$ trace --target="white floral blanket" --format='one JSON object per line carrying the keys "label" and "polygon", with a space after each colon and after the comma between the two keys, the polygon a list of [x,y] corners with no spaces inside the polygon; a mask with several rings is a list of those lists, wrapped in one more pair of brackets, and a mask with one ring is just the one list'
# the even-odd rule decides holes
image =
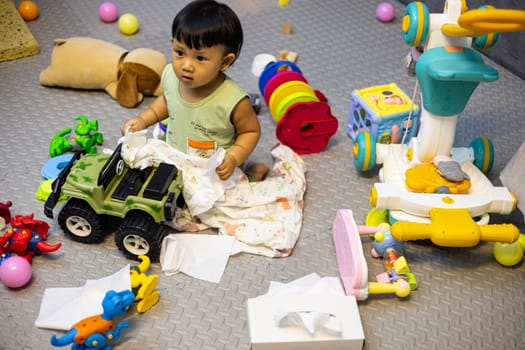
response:
{"label": "white floral blanket", "polygon": [[239,169],[226,181],[222,181],[215,172],[216,166],[224,159],[225,151],[220,149],[209,159],[185,155],[159,139],[148,139],[145,132],[127,133],[123,140],[122,156],[129,166],[136,168],[143,168],[163,162],[174,164],[183,172],[183,194],[188,208],[179,211],[173,224],[178,231],[192,232],[210,228],[218,229],[219,234],[234,235],[244,252],[271,257],[285,257],[291,254],[301,231],[303,211],[303,197],[306,187],[306,167],[302,159],[287,146],[278,145],[271,151],[275,160],[273,171],[264,181],[249,182],[245,174]]}

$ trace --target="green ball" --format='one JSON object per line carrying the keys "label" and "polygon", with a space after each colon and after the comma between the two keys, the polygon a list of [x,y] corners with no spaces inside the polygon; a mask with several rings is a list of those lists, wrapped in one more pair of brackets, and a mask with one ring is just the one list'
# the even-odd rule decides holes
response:
{"label": "green ball", "polygon": [[504,266],[508,266],[508,267],[516,265],[523,259],[524,250],[519,240],[512,243],[498,243],[500,242],[494,243],[493,254],[497,262]]}
{"label": "green ball", "polygon": [[139,24],[138,20],[136,16],[130,13],[126,13],[126,14],[121,15],[118,21],[118,26],[120,30],[123,34],[129,35],[133,35],[137,32],[139,28]]}

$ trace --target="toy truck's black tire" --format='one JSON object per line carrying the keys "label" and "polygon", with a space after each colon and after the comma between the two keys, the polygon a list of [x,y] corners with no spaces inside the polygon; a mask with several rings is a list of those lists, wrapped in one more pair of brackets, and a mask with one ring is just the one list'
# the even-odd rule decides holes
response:
{"label": "toy truck's black tire", "polygon": [[59,213],[58,222],[63,231],[67,235],[73,240],[88,244],[101,242],[105,236],[103,229],[103,216],[96,214],[92,208],[84,201],[74,198],[69,200]]}
{"label": "toy truck's black tire", "polygon": [[147,255],[152,262],[158,262],[159,260],[162,241],[167,234],[169,234],[169,229],[163,225],[157,223],[146,213],[134,211],[127,214],[120,224],[115,233],[115,241],[117,246],[127,258],[138,260],[138,255]]}

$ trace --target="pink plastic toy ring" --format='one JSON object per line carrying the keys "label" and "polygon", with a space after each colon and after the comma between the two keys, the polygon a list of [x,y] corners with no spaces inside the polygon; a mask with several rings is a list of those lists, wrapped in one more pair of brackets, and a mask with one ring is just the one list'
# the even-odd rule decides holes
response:
{"label": "pink plastic toy ring", "polygon": [[284,71],[276,74],[270,78],[265,87],[264,92],[264,98],[267,104],[268,104],[271,96],[275,90],[277,88],[284,83],[294,80],[303,82],[308,84],[306,78],[300,73],[293,71]]}

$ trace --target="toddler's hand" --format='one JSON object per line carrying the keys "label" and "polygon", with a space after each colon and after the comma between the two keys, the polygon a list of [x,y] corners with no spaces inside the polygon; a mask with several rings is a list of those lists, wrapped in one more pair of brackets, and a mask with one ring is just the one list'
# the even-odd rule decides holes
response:
{"label": "toddler's hand", "polygon": [[134,132],[136,132],[145,129],[146,127],[145,123],[143,119],[139,117],[135,117],[128,120],[122,125],[121,130],[122,135],[125,135],[126,130],[129,128],[129,131]]}
{"label": "toddler's hand", "polygon": [[225,181],[226,180],[232,175],[237,165],[237,163],[235,159],[232,155],[226,154],[226,155],[222,163],[216,168],[216,172],[219,176],[221,180]]}

